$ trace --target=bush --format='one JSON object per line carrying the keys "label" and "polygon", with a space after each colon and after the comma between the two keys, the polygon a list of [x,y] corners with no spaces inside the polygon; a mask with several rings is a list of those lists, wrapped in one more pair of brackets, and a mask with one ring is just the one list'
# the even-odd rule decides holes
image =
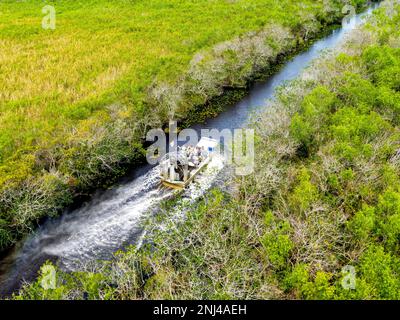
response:
{"label": "bush", "polygon": [[267,257],[270,264],[276,269],[280,269],[286,266],[290,257],[290,253],[293,247],[293,243],[290,238],[290,232],[291,230],[290,225],[287,221],[283,221],[277,222],[273,217],[271,212],[266,213],[266,220],[268,231],[262,238],[261,242],[266,252]]}
{"label": "bush", "polygon": [[374,208],[366,206],[363,210],[356,213],[353,218],[349,221],[347,225],[350,230],[356,237],[361,243],[363,243],[368,240],[372,233],[375,229],[375,225],[376,217]]}
{"label": "bush", "polygon": [[361,259],[360,264],[361,278],[365,280],[365,282],[373,288],[373,294],[374,298],[389,299],[400,299],[400,282],[399,278],[400,266],[400,262],[399,258],[385,252],[382,246],[370,246]]}
{"label": "bush", "polygon": [[310,208],[311,205],[317,200],[318,196],[318,190],[315,185],[311,184],[311,177],[309,172],[306,168],[302,168],[299,172],[296,184],[292,194],[289,198],[290,203],[292,204],[295,211],[301,213]]}

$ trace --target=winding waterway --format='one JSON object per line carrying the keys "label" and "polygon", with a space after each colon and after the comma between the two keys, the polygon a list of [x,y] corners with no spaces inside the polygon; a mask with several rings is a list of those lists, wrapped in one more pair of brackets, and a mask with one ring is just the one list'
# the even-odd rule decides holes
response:
{"label": "winding waterway", "polygon": [[[161,201],[171,195],[171,191],[159,188],[158,173],[157,169],[148,165],[144,165],[112,189],[100,192],[93,196],[91,200],[75,210],[65,212],[59,217],[45,221],[33,234],[22,241],[12,250],[4,256],[0,262],[0,295],[8,294],[18,288],[24,279],[29,280],[33,279],[42,263],[47,260],[55,261],[65,270],[71,271],[80,269],[83,265],[96,259],[109,259],[115,251],[129,244],[134,244],[140,241],[143,232],[142,221],[156,210]],[[197,130],[211,128],[220,129],[233,129],[245,126],[250,114],[265,107],[265,101],[274,97],[275,89],[286,82],[298,77],[311,62],[322,55],[324,51],[335,48],[345,38],[347,33],[362,23],[365,16],[369,15],[378,3],[363,13],[354,17],[345,25],[315,43],[304,52],[299,54],[286,63],[279,71],[264,82],[254,84],[246,97],[215,118],[211,119],[204,124],[193,126]],[[206,182],[202,181],[200,186],[195,191],[192,187],[182,196],[193,200],[202,195],[212,184],[214,179],[218,178],[221,168],[217,166]]]}

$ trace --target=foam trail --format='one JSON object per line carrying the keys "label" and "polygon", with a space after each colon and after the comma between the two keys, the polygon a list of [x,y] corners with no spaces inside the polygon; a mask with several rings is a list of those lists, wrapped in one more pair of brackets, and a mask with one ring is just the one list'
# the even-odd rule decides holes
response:
{"label": "foam trail", "polygon": [[[141,221],[151,213],[161,201],[173,195],[173,191],[165,188],[160,188],[159,180],[158,167],[152,169],[147,173],[131,182],[108,191],[78,209],[53,220],[46,222],[24,245],[17,259],[17,264],[22,264],[41,256],[56,258],[63,269],[69,271],[79,270],[82,265],[94,260],[109,259],[115,251],[121,248],[126,244],[136,242],[143,232]],[[193,200],[201,196],[211,184],[215,175],[210,174],[217,167],[222,168],[222,162],[218,163],[214,160],[187,190],[183,193],[183,199],[189,198]]]}
{"label": "foam trail", "polygon": [[159,190],[158,168],[153,168],[146,174],[125,185],[119,187],[96,198],[77,210],[46,223],[26,242],[17,260],[25,260],[40,255],[58,257],[62,268],[66,270],[76,270],[80,263],[95,259],[109,258],[111,253],[121,247],[139,228],[139,222],[143,215],[154,205],[171,194],[169,190]]}

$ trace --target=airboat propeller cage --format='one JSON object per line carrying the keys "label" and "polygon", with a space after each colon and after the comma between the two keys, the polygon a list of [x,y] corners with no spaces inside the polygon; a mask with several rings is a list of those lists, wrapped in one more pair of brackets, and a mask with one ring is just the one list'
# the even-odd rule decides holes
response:
{"label": "airboat propeller cage", "polygon": [[218,141],[214,139],[206,137],[202,137],[196,146],[184,146],[177,151],[166,154],[161,160],[160,165],[160,173],[161,181],[165,186],[177,189],[182,189],[186,187],[202,169],[208,164],[215,152],[218,145]]}

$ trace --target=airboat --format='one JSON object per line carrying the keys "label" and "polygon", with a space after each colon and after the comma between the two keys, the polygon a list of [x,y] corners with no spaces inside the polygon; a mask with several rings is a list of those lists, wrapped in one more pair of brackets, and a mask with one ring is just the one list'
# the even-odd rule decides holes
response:
{"label": "airboat", "polygon": [[215,154],[218,144],[217,140],[205,137],[202,137],[196,146],[187,145],[187,146],[180,147],[175,151],[167,154],[160,160],[160,176],[162,184],[167,187],[180,190],[186,188],[194,179],[209,163]]}

